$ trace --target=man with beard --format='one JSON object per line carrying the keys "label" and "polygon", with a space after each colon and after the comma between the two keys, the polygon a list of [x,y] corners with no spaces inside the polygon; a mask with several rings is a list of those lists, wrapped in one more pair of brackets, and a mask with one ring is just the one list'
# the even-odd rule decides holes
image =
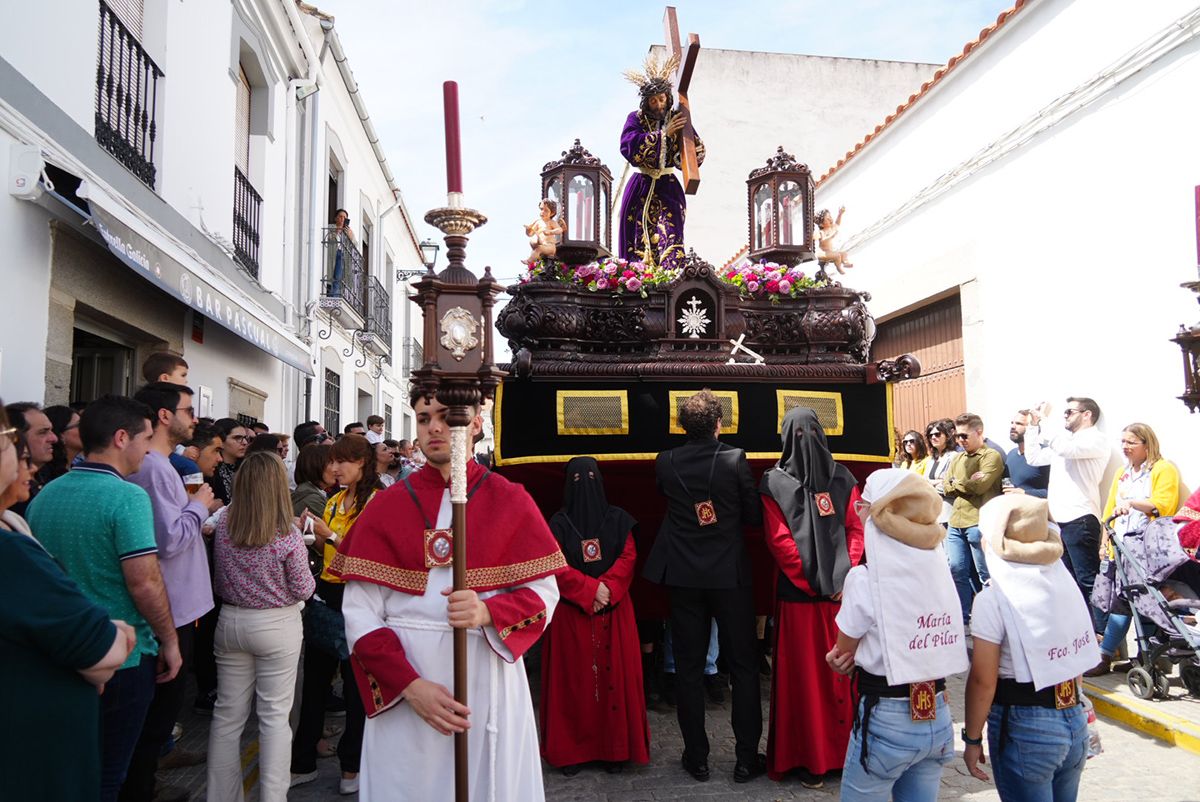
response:
{"label": "man with beard", "polygon": [[[190,495],[169,459],[175,447],[191,439],[195,423],[191,388],[166,382],[155,382],[140,389],[134,399],[148,406],[154,415],[150,450],[137,471],[126,478],[144,489],[150,497],[159,562],[185,667],[175,679],[157,685],[122,791],[123,800],[187,799],[187,790],[154,785],[160,752],[170,736],[182,706],[187,670],[192,662],[195,622],[214,607],[208,560],[201,527],[205,519],[222,505],[206,483]],[[173,766],[193,765],[203,760],[203,756],[184,752],[179,748],[173,750]]]}
{"label": "man with beard", "polygon": [[[639,172],[628,181],[621,203],[617,256],[632,261],[636,260],[666,268],[679,267],[684,255],[685,194],[673,171],[680,165],[683,130],[687,121],[687,112],[683,110],[671,111],[673,101],[670,77],[678,61],[673,57],[662,65],[651,57],[646,60],[643,72],[627,71],[626,78],[639,87],[640,108],[627,116],[620,142],[621,155]],[[695,137],[697,162],[702,164],[705,154],[703,143]]]}
{"label": "man with beard", "polygon": [[1049,465],[1037,466],[1030,465],[1025,456],[1025,442],[1024,438],[1029,422],[1030,410],[1022,409],[1017,412],[1011,423],[1009,438],[1017,445],[1005,457],[1005,466],[1009,481],[1004,488],[1005,494],[1026,494],[1046,499],[1050,473]]}

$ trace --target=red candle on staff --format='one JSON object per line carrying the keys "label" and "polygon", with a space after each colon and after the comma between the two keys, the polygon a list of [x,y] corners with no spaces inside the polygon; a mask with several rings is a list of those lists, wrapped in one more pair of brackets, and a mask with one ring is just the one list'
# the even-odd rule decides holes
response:
{"label": "red candle on staff", "polygon": [[458,90],[457,83],[453,81],[445,81],[443,87],[447,181],[448,193],[462,193],[461,156],[458,105]]}

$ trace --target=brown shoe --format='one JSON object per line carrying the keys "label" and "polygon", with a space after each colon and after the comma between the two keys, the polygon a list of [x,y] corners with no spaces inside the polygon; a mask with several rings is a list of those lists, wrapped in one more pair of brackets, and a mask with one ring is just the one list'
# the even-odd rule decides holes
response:
{"label": "brown shoe", "polygon": [[1111,658],[1107,656],[1102,655],[1099,663],[1094,667],[1083,672],[1083,676],[1091,678],[1102,676],[1111,673]]}

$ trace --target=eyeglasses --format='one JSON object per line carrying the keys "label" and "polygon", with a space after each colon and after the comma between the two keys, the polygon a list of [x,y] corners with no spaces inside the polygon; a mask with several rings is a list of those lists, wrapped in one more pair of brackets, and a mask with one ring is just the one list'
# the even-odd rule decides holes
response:
{"label": "eyeglasses", "polygon": [[1084,412],[1080,409],[1066,409],[1063,414],[1065,418],[1070,418],[1075,415]]}
{"label": "eyeglasses", "polygon": [[186,407],[175,408],[175,412],[187,412],[190,417],[195,417],[195,406],[190,406]]}
{"label": "eyeglasses", "polygon": [[901,442],[906,445],[912,444],[916,444],[918,442],[916,439],[910,438],[909,439],[905,439]]}
{"label": "eyeglasses", "polygon": [[233,435],[227,439],[230,439],[239,442],[243,442],[247,443],[253,440],[253,438],[249,436],[245,435]]}
{"label": "eyeglasses", "polygon": [[940,431],[934,430],[929,432],[927,436],[931,439],[935,437],[942,437],[945,435]]}
{"label": "eyeglasses", "polygon": [[970,438],[970,433],[956,433],[954,436],[956,440],[964,442]]}
{"label": "eyeglasses", "polygon": [[64,433],[71,430],[78,429],[80,424],[77,422],[66,426],[63,430]]}
{"label": "eyeglasses", "polygon": [[11,426],[0,430],[0,438],[7,438],[15,445],[18,443],[19,431],[16,427]]}

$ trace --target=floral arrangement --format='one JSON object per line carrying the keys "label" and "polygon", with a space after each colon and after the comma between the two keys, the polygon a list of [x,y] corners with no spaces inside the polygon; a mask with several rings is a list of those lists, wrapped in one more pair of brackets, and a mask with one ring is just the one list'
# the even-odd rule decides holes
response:
{"label": "floral arrangement", "polygon": [[522,283],[537,279],[575,284],[592,292],[608,291],[617,294],[636,294],[646,298],[648,289],[668,284],[678,276],[679,269],[668,269],[641,262],[609,257],[582,265],[569,265],[551,260],[542,259],[530,266],[526,275],[521,278]]}
{"label": "floral arrangement", "polygon": [[804,290],[827,286],[830,282],[806,275],[799,266],[791,267],[763,260],[757,263],[747,261],[718,273],[719,278],[737,288],[742,297],[755,298],[767,298],[773,303],[778,303],[781,298],[792,298],[800,296]]}

